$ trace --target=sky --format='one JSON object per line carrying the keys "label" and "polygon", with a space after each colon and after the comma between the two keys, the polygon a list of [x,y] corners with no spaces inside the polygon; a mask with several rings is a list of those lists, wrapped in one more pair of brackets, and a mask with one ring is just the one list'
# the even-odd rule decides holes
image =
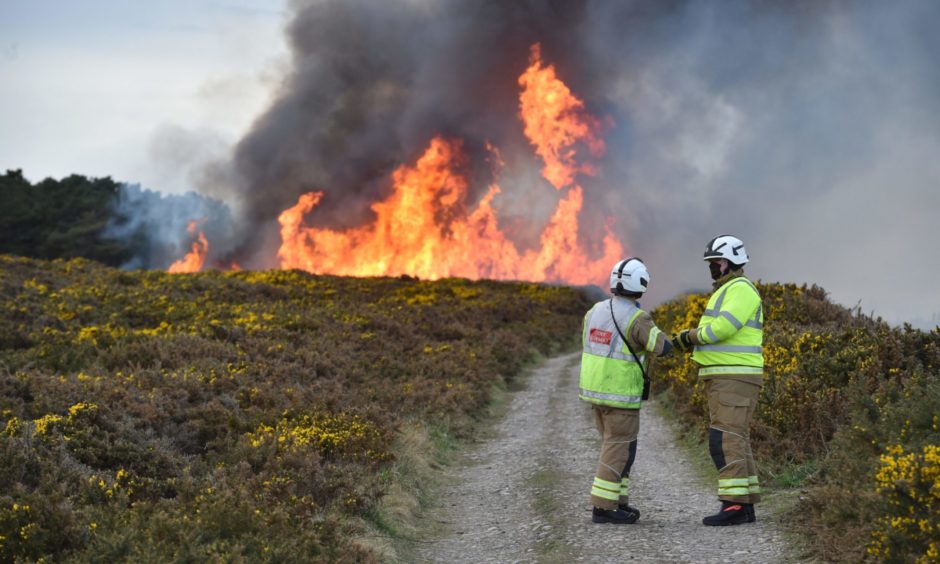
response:
{"label": "sky", "polygon": [[20,169],[32,181],[76,173],[135,182],[169,193],[193,189],[181,164],[212,158],[237,141],[266,103],[287,56],[282,31],[285,18],[283,3],[270,0],[203,1],[169,0],[146,2],[135,0],[0,0],[0,168]]}
{"label": "sky", "polygon": [[[493,68],[524,66],[530,41],[538,40],[567,83],[606,124],[607,152],[595,179],[584,179],[587,206],[610,212],[628,251],[645,259],[654,280],[645,305],[651,306],[684,290],[708,288],[707,270],[700,258],[707,240],[731,232],[744,240],[752,258],[747,274],[761,280],[821,284],[836,302],[889,319],[928,328],[940,323],[940,255],[934,242],[940,211],[940,2],[929,0],[650,2],[587,0],[582,2],[435,0],[344,0],[236,1],[0,0],[0,169],[20,169],[32,181],[74,173],[115,178],[172,194],[196,188],[229,201],[264,201],[267,189],[362,182],[371,162],[396,163],[420,150],[434,126],[483,142],[482,130],[516,123],[512,98],[491,102]],[[358,158],[340,167],[328,157],[338,141]],[[527,169],[504,184],[532,182],[538,171]],[[305,170],[280,165],[297,161],[308,150]],[[216,181],[206,181],[205,164],[215,163]],[[349,119],[358,102],[366,119]]]}

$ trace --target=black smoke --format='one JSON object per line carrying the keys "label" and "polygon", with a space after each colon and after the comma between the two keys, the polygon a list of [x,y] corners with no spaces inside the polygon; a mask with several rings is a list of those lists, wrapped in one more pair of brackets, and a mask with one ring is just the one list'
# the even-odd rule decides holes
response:
{"label": "black smoke", "polygon": [[[274,103],[235,148],[231,161],[214,170],[214,188],[227,200],[236,202],[248,234],[276,225],[276,215],[296,202],[298,195],[315,189],[327,193],[311,220],[317,224],[338,228],[357,225],[369,219],[369,203],[387,193],[390,172],[403,163],[413,162],[435,134],[462,139],[471,159],[472,185],[478,191],[492,181],[492,168],[485,163],[487,141],[499,147],[508,163],[531,169],[539,165],[525,139],[519,114],[518,77],[528,65],[531,45],[540,41],[546,61],[561,65],[578,61],[579,36],[588,5],[583,2],[503,1],[385,2],[346,0],[329,2],[294,2],[287,31],[293,63]],[[239,252],[250,255],[268,240],[256,237],[245,241]]]}
{"label": "black smoke", "polygon": [[[608,150],[596,178],[584,177],[586,217],[610,217],[626,248],[646,259],[653,278],[649,297],[653,303],[708,280],[700,255],[706,241],[722,232],[743,238],[753,258],[750,273],[766,279],[822,283],[842,302],[864,301],[893,317],[940,309],[940,298],[926,282],[938,274],[934,253],[924,237],[940,215],[938,150],[940,146],[940,33],[940,3],[924,0],[899,2],[730,0],[720,1],[297,0],[290,3],[287,34],[293,62],[271,105],[234,149],[231,158],[208,170],[203,190],[234,204],[237,226],[232,255],[248,265],[269,266],[277,244],[276,215],[311,189],[327,192],[311,223],[340,228],[369,220],[369,203],[387,193],[390,171],[418,156],[435,133],[462,138],[470,155],[476,191],[492,180],[483,160],[487,140],[501,148],[507,164],[500,197],[507,225],[541,227],[536,194],[553,194],[538,175],[539,163],[523,136],[518,111],[518,77],[527,64],[531,44],[541,43],[543,55],[591,112],[612,124],[605,133]],[[876,256],[883,271],[908,273],[901,283],[870,275]]]}

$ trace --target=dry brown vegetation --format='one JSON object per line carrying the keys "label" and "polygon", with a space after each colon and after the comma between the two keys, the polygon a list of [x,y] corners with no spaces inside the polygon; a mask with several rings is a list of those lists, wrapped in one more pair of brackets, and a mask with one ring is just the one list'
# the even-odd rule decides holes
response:
{"label": "dry brown vegetation", "polygon": [[0,255],[0,542],[0,561],[47,559],[170,561],[174,560],[331,561],[376,559],[376,553],[353,540],[389,486],[387,471],[397,455],[390,447],[400,427],[417,423],[448,433],[466,432],[495,389],[515,377],[533,357],[575,345],[587,299],[573,289],[521,283],[473,282],[457,279],[429,282],[406,278],[341,278],[286,271],[170,275],[159,272],[121,272],[83,259],[45,262]]}

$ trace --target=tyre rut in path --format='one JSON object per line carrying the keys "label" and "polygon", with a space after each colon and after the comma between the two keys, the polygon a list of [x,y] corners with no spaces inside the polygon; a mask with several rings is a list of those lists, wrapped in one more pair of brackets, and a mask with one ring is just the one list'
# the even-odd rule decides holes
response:
{"label": "tyre rut in path", "polygon": [[472,448],[460,463],[447,468],[449,488],[440,490],[441,504],[434,517],[450,527],[445,537],[422,544],[417,555],[419,562],[598,562],[621,561],[656,562],[790,562],[774,514],[768,514],[762,504],[757,506],[758,522],[732,527],[704,527],[701,518],[719,507],[713,484],[704,484],[677,447],[668,424],[649,407],[641,409],[641,425],[636,462],[631,473],[631,505],[641,510],[641,519],[634,525],[592,524],[588,498],[598,453],[599,441],[590,406],[577,398],[579,353],[551,358],[530,374],[522,390],[513,393],[509,409],[488,440]]}

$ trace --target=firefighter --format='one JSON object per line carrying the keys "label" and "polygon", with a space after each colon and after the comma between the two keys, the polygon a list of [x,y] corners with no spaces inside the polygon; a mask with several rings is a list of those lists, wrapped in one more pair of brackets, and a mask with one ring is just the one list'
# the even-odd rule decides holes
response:
{"label": "firefighter", "polygon": [[730,235],[721,235],[708,242],[704,253],[715,289],[696,329],[682,331],[673,337],[673,345],[680,350],[693,350],[691,359],[699,365],[698,376],[704,383],[709,412],[709,450],[718,472],[718,495],[721,505],[718,513],[703,518],[703,524],[711,526],[734,525],[756,521],[754,506],[760,498],[757,470],[750,447],[749,431],[762,383],[763,366],[762,339],[763,314],[760,294],[753,283],[743,275],[743,267],[749,259],[742,240]]}
{"label": "firefighter", "polygon": [[593,506],[592,521],[596,523],[630,524],[637,521],[641,513],[628,504],[629,475],[636,453],[641,401],[647,397],[649,388],[647,353],[666,355],[672,350],[672,343],[656,326],[648,313],[642,310],[636,301],[647,289],[651,277],[640,258],[628,258],[617,263],[610,273],[610,288],[613,298],[596,303],[585,315],[583,330],[583,351],[580,372],[580,399],[591,403],[597,428],[603,440],[590,497]]}

